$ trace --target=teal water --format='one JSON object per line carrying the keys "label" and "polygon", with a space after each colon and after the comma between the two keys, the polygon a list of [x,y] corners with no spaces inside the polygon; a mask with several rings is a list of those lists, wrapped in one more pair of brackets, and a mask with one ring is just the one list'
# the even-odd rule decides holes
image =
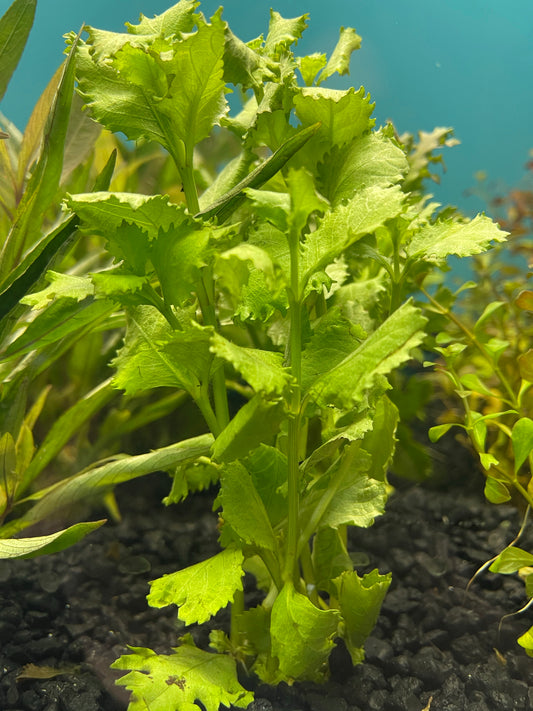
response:
{"label": "teal water", "polygon": [[[446,173],[433,191],[439,201],[458,205],[469,214],[485,207],[476,197],[465,198],[464,193],[474,182],[473,174],[484,169],[491,177],[513,185],[521,178],[529,150],[533,147],[533,96],[531,80],[533,73],[533,0],[382,0],[378,2],[346,0],[226,0],[224,15],[235,33],[246,41],[267,30],[270,5],[287,18],[310,12],[309,26],[298,48],[300,54],[333,50],[341,25],[354,27],[363,38],[363,48],[352,56],[351,76],[331,83],[334,88],[364,85],[376,102],[375,114],[378,124],[392,118],[400,132],[428,131],[437,126],[453,126],[461,145],[445,151]],[[79,29],[83,23],[120,32],[125,21],[137,22],[140,12],[148,16],[160,13],[172,4],[171,0],[39,0],[37,14],[27,48],[0,108],[13,122],[23,129],[36,100],[62,58],[64,32]],[[206,15],[212,15],[220,3],[207,0],[200,7]],[[0,0],[0,15],[10,6],[10,0]]]}

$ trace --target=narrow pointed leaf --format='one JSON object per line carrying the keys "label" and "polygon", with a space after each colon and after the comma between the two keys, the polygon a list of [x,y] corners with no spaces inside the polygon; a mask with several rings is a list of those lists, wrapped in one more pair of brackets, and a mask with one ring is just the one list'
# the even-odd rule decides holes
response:
{"label": "narrow pointed leaf", "polygon": [[88,393],[62,414],[54,423],[39,447],[29,466],[25,471],[19,489],[19,495],[23,493],[44,468],[61,450],[81,427],[86,422],[116,395],[116,390],[110,385],[112,380],[108,379]]}
{"label": "narrow pointed leaf", "polygon": [[131,456],[122,455],[111,461],[73,476],[39,493],[40,500],[27,512],[14,522],[4,525],[0,530],[0,537],[8,537],[30,525],[69,507],[75,502],[93,497],[101,496],[119,484],[157,471],[169,471],[188,461],[193,461],[202,456],[208,456],[213,442],[212,436],[207,434],[195,437],[146,454]]}
{"label": "narrow pointed leaf", "polygon": [[304,129],[299,131],[274,152],[272,156],[265,161],[234,187],[211,205],[203,209],[195,216],[204,219],[216,217],[220,223],[224,222],[246,198],[245,188],[257,189],[273,177],[287,162],[290,158],[298,152],[317,131],[321,125],[316,123]]}
{"label": "narrow pointed leaf", "polygon": [[36,8],[37,0],[15,0],[0,19],[0,101],[4,95],[12,75],[22,55],[29,34],[32,27]]}
{"label": "narrow pointed leaf", "polygon": [[285,408],[281,401],[267,401],[259,395],[255,395],[252,399],[245,404],[237,413],[216,439],[213,449],[213,458],[220,462],[227,462],[243,458],[252,450],[262,444],[270,444],[273,440],[278,431],[285,414]]}
{"label": "narrow pointed leaf", "polygon": [[55,196],[61,176],[63,160],[63,151],[68,125],[74,87],[74,76],[75,66],[74,55],[78,39],[77,37],[65,62],[57,91],[43,137],[41,152],[16,213],[13,224],[3,246],[0,256],[0,280],[5,279],[6,275],[20,262],[25,251],[38,241],[44,214]]}
{"label": "narrow pointed leaf", "polygon": [[0,559],[33,558],[38,556],[56,553],[73,545],[84,537],[104,524],[107,520],[103,519],[95,522],[76,524],[68,528],[49,535],[36,537],[12,539],[0,539]]}

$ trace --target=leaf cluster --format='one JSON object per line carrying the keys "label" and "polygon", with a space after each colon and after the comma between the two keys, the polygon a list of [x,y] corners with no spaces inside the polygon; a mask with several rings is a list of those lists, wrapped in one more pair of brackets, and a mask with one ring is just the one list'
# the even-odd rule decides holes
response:
{"label": "leaf cluster", "polygon": [[[107,334],[110,376],[67,410],[34,455],[30,428],[38,413],[17,400],[9,375],[6,426],[0,445],[6,511],[72,437],[121,390],[124,400],[139,398],[142,405],[129,426],[121,417],[128,409],[109,414],[100,426],[106,446],[116,422],[119,431],[148,424],[180,403],[203,418],[187,436],[175,427],[170,442],[146,454],[108,456],[28,497],[28,509],[7,521],[0,531],[6,539],[77,499],[108,495],[118,483],[162,469],[172,476],[167,505],[217,481],[220,552],[207,560],[152,582],[148,602],[156,608],[173,604],[185,625],[202,623],[231,603],[231,630],[211,633],[212,653],[196,648],[188,635],[169,656],[138,648],[116,661],[115,667],[129,672],[119,682],[132,691],[130,708],[217,709],[219,704],[247,706],[251,698],[237,680],[237,662],[268,683],[325,679],[335,638],[342,638],[355,665],[364,659],[364,643],[375,622],[391,579],[375,570],[359,574],[347,550],[347,527],[368,527],[383,512],[390,489],[386,475],[396,450],[400,414],[392,393],[393,374],[419,355],[427,333],[427,319],[412,298],[435,271],[445,269],[448,255],[472,256],[506,237],[485,215],[470,221],[427,201],[419,191],[437,148],[450,140],[447,128],[420,136],[420,143],[396,135],[391,125],[375,129],[371,99],[364,88],[339,91],[323,86],[334,73],[347,74],[351,54],[361,42],[354,29],[343,28],[331,55],[295,56],[295,48],[307,25],[307,15],[289,19],[272,10],[266,35],[246,43],[233,34],[219,11],[206,20],[195,0],[181,0],[163,14],[128,25],[122,34],[86,27],[84,37],[69,35],[61,101],[71,100],[74,83],[92,121],[137,143],[140,163],[130,163],[130,178],[112,186],[113,158],[96,180],[64,191],[64,220],[24,256],[25,240],[10,236],[15,273],[5,284],[9,316],[3,362],[16,363],[21,376],[51,365],[86,337]],[[157,191],[132,187],[133,174],[156,143],[169,157]],[[53,264],[40,256],[66,238],[75,233],[85,245],[97,245],[96,257]],[[245,570],[253,574],[265,597],[257,607],[245,609],[242,582]],[[226,96],[235,87],[243,96],[242,110],[232,115]],[[43,211],[21,208],[19,235]],[[55,543],[44,540],[19,547],[26,554]],[[50,165],[65,151],[59,134]],[[173,173],[181,189],[166,190]],[[64,129],[67,119],[63,108],[57,114]],[[41,189],[28,182],[29,197]]]}

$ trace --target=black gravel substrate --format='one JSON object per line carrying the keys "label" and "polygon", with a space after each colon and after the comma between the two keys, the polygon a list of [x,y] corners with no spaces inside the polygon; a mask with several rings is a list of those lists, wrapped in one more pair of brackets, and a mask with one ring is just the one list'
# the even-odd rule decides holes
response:
{"label": "black gravel substrate", "polygon": [[[346,651],[339,646],[331,657],[331,680],[323,686],[308,684],[282,685],[272,688],[242,680],[257,693],[249,711],[524,711],[533,708],[533,662],[514,641],[533,623],[529,614],[508,618],[498,630],[500,617],[523,606],[526,600],[522,583],[514,577],[483,573],[466,594],[464,589],[475,570],[512,540],[519,526],[517,514],[511,506],[491,506],[483,501],[480,488],[470,495],[459,489],[449,492],[417,486],[400,487],[389,501],[387,513],[369,530],[351,530],[351,550],[368,555],[367,570],[393,571],[393,582],[377,626],[366,647],[367,662],[353,669]],[[211,497],[205,494],[191,498],[186,504],[165,509],[158,503],[167,490],[168,479],[159,474],[118,490],[124,518],[120,524],[108,524],[71,549],[56,555],[26,561],[0,562],[0,711],[123,711],[127,706],[127,693],[113,683],[119,673],[108,669],[112,661],[126,651],[126,643],[168,653],[182,630],[172,607],[157,611],[146,606],[147,581],[210,556],[216,549],[216,516],[210,511]],[[50,667],[62,673],[51,678],[32,678],[40,671],[29,665]],[[207,644],[207,629],[194,630],[197,643]],[[218,614],[216,623],[224,625],[226,612]]]}

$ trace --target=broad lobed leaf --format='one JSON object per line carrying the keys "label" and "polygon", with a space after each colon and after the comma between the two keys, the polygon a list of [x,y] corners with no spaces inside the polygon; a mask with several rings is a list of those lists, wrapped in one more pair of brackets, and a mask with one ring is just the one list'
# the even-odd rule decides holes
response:
{"label": "broad lobed leaf", "polygon": [[173,604],[179,606],[178,617],[186,624],[201,623],[206,621],[233,600],[236,591],[242,590],[242,578],[244,574],[242,567],[244,558],[241,550],[229,548],[204,561],[174,573],[169,574],[151,582],[147,599],[150,606],[158,608]]}
{"label": "broad lobed leaf", "polygon": [[206,652],[189,643],[184,643],[169,655],[158,655],[150,649],[131,647],[132,653],[124,655],[112,664],[112,668],[130,672],[120,678],[117,683],[131,691],[132,695],[128,711],[146,711],[147,707],[152,711],[201,711],[218,711],[221,705],[225,707],[235,706],[246,709],[253,700],[253,694],[242,687],[238,681],[235,662],[230,656]]}

